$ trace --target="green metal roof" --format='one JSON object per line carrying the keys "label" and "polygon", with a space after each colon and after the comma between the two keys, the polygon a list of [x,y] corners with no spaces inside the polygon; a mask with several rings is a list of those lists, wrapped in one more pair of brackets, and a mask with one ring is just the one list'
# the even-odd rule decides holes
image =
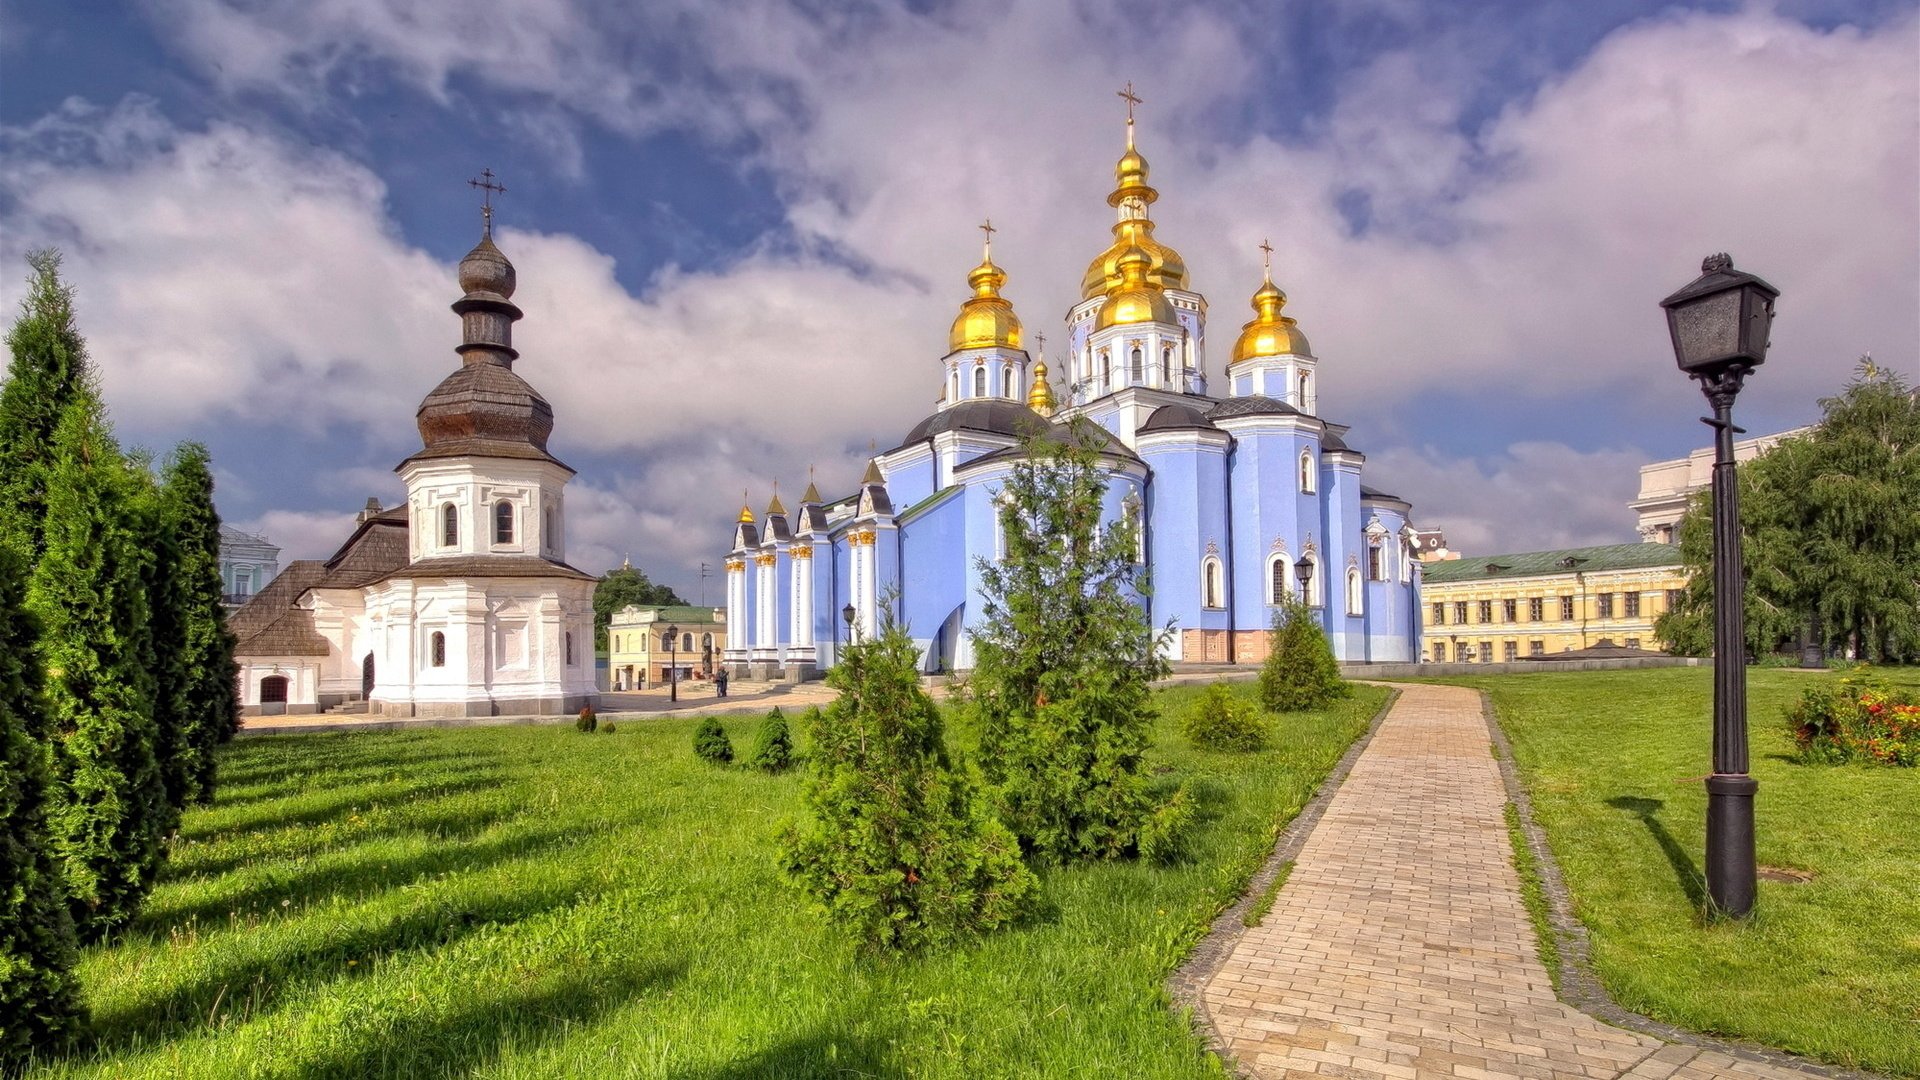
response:
{"label": "green metal roof", "polygon": [[621,611],[632,610],[643,612],[651,611],[656,613],[656,622],[669,623],[706,623],[715,621],[714,608],[699,606],[678,606],[633,605]]}
{"label": "green metal roof", "polygon": [[1577,571],[1586,572],[1677,566],[1682,564],[1680,549],[1675,545],[1655,543],[1634,543],[1486,556],[1464,556],[1459,559],[1427,563],[1421,572],[1424,582],[1431,584],[1563,574]]}

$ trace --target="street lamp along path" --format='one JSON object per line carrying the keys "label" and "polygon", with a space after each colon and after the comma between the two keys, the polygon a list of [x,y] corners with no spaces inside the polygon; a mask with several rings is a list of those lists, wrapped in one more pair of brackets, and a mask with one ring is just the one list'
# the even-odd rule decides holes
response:
{"label": "street lamp along path", "polygon": [[1706,874],[1710,902],[1719,913],[1742,918],[1751,912],[1756,892],[1754,800],[1758,785],[1749,774],[1745,665],[1744,586],[1733,441],[1743,430],[1733,425],[1732,406],[1747,376],[1764,362],[1778,290],[1757,276],[1734,270],[1730,256],[1720,253],[1703,259],[1701,276],[1662,301],[1680,370],[1699,381],[1714,415],[1702,420],[1715,431],[1715,461],[1712,476],[1714,647],[1714,691],[1712,773],[1706,780],[1708,795]]}

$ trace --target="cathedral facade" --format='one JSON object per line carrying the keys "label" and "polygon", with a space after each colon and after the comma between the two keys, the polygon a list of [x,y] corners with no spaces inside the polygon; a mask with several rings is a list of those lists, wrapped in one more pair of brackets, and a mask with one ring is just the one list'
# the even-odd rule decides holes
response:
{"label": "cathedral facade", "polygon": [[485,236],[458,266],[462,296],[453,306],[463,325],[461,365],[426,395],[416,414],[423,447],[397,466],[407,500],[389,509],[370,499],[353,532],[329,560],[296,560],[229,620],[236,637],[242,701],[246,714],[314,712],[336,707],[394,716],[470,716],[567,713],[597,701],[592,604],[595,578],[565,563],[565,487],[574,473],[546,449],[555,420],[549,403],[513,370],[512,325],[522,314],[512,302],[516,271],[490,237],[490,208]]}
{"label": "cathedral facade", "polygon": [[1000,493],[1026,439],[1083,416],[1105,432],[1106,516],[1137,521],[1152,624],[1171,628],[1169,660],[1250,664],[1264,658],[1275,608],[1289,597],[1305,599],[1341,661],[1411,661],[1420,658],[1420,573],[1408,501],[1363,485],[1364,455],[1346,441],[1348,427],[1318,415],[1316,358],[1269,272],[1251,300],[1254,313],[1233,344],[1217,394],[1209,394],[1206,297],[1192,289],[1185,261],[1154,234],[1147,161],[1136,149],[1129,117],[1127,147],[1115,170],[1113,239],[1085,271],[1080,300],[1068,311],[1064,387],[1051,383],[1045,357],[1026,350],[1023,325],[1000,291],[1007,277],[986,249],[938,366],[942,395],[937,409],[871,462],[853,493],[827,500],[811,482],[791,515],[777,495],[761,515],[742,507],[726,559],[726,662],[744,676],[802,678],[832,663],[839,644],[874,632],[888,598],[923,650],[923,671],[971,668],[971,630],[980,619],[980,562],[1000,557]]}

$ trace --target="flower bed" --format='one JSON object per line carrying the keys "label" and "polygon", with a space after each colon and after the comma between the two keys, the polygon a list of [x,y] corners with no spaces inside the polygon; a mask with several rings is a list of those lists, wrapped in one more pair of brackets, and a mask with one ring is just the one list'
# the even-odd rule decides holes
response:
{"label": "flower bed", "polygon": [[1920,706],[1909,692],[1894,691],[1863,673],[1855,673],[1833,685],[1806,689],[1800,700],[1786,711],[1786,718],[1802,761],[1833,763],[1860,760],[1887,765],[1912,767],[1920,764]]}

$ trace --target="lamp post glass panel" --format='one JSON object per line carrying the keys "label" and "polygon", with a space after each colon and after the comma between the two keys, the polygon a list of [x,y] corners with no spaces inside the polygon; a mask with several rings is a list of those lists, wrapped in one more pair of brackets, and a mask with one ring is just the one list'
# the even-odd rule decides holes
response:
{"label": "lamp post glass panel", "polygon": [[1679,369],[1700,383],[1714,413],[1703,421],[1715,431],[1715,461],[1712,477],[1714,644],[1714,699],[1712,771],[1706,782],[1709,796],[1706,847],[1708,893],[1714,909],[1738,918],[1750,912],[1757,892],[1753,802],[1758,784],[1748,774],[1744,618],[1744,584],[1733,441],[1744,430],[1734,426],[1731,409],[1747,375],[1763,363],[1778,290],[1754,275],[1735,271],[1728,255],[1715,254],[1702,261],[1702,276],[1662,301]]}
{"label": "lamp post glass panel", "polygon": [[671,702],[677,702],[677,661],[678,629],[676,625],[670,625],[665,628],[664,632],[668,640],[669,653],[670,657],[668,675]]}
{"label": "lamp post glass panel", "polygon": [[848,634],[848,640],[850,644],[856,643],[854,625],[857,612],[853,605],[850,603],[843,607],[841,614],[846,625]]}

